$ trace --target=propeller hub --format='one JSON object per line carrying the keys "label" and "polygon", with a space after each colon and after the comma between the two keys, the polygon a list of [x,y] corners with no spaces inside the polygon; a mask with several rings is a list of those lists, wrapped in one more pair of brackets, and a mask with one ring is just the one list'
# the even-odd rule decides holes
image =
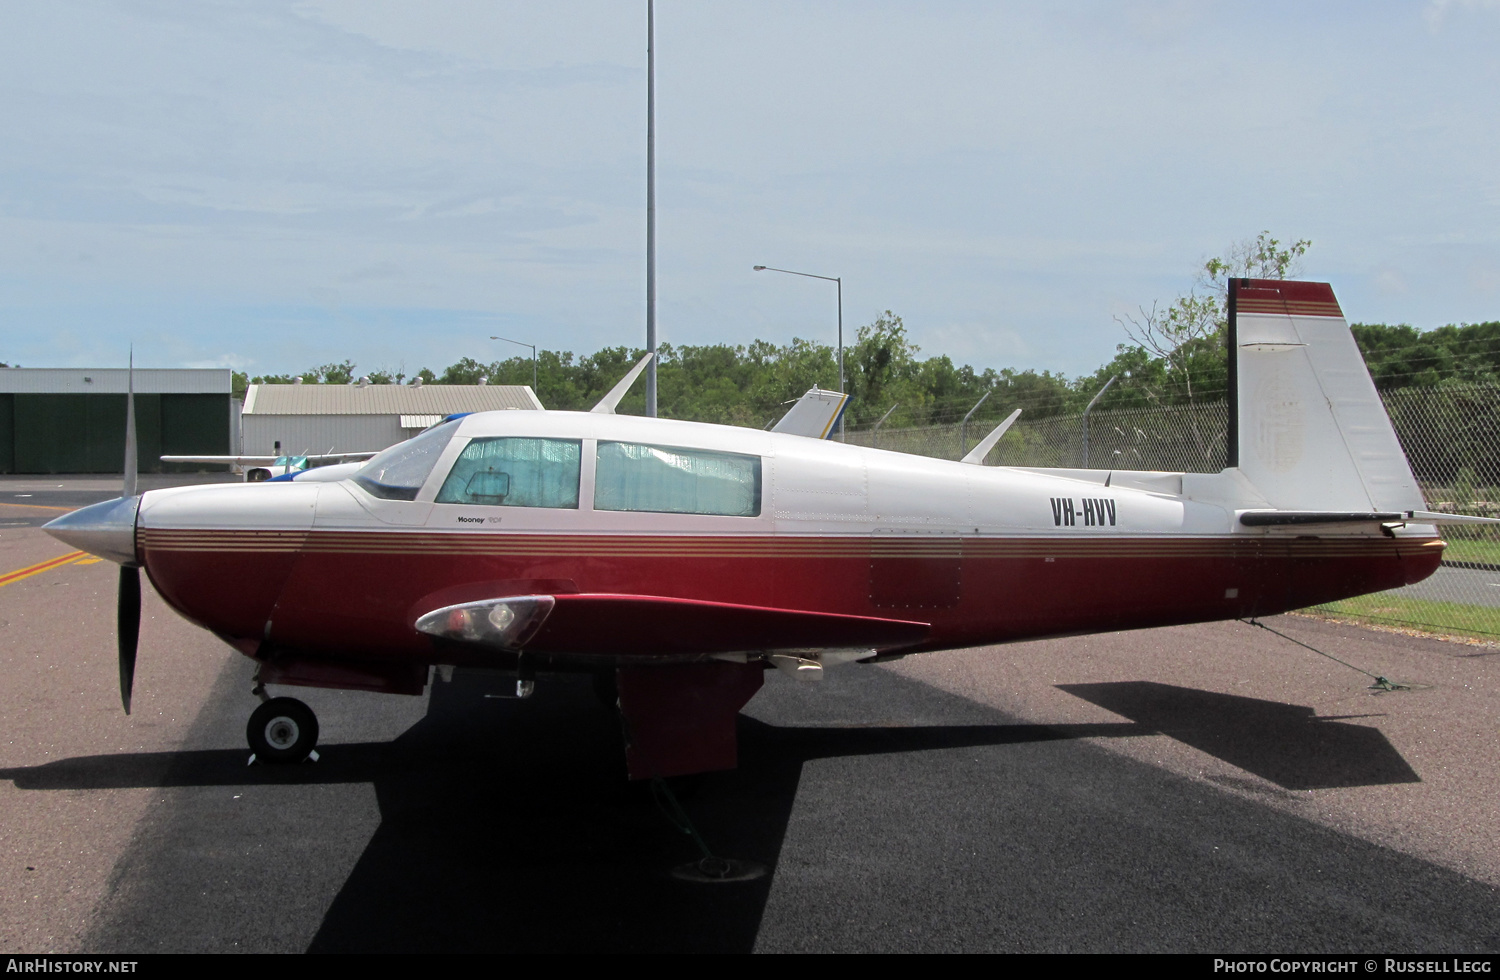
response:
{"label": "propeller hub", "polygon": [[135,539],[136,519],[141,499],[139,495],[118,498],[85,507],[67,514],[44,525],[43,530],[59,540],[80,550],[125,566],[137,566]]}

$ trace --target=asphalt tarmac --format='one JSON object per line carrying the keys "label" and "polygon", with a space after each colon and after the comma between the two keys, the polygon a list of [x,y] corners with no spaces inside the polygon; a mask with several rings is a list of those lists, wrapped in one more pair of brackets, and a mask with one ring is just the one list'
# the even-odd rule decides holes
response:
{"label": "asphalt tarmac", "polygon": [[[0,586],[0,838],[0,947],[7,951],[903,951],[1500,952],[1500,863],[1494,770],[1500,659],[1493,650],[1280,617],[1271,624],[1303,641],[1411,683],[1417,690],[1375,696],[1365,678],[1245,624],[1213,624],[934,654],[884,666],[846,665],[809,684],[773,673],[741,718],[741,768],[680,782],[682,802],[715,852],[765,864],[766,877],[738,885],[679,882],[668,871],[697,853],[640,788],[623,782],[618,727],[585,680],[543,676],[531,700],[497,699],[503,679],[463,670],[419,698],[291,689],[319,713],[320,760],[292,767],[246,766],[251,664],[147,595],[134,715],[121,715],[113,665],[114,566],[81,558]],[[69,553],[32,526],[0,527],[0,576]],[[31,507],[67,505],[37,494]]]}

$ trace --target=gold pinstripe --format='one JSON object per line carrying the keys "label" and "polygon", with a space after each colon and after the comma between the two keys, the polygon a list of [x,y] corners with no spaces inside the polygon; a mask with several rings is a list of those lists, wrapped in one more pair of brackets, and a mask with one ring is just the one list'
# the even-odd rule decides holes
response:
{"label": "gold pinstripe", "polygon": [[1336,302],[1323,302],[1311,300],[1287,301],[1281,299],[1257,298],[1245,297],[1242,293],[1237,303],[1237,312],[1241,314],[1260,314],[1306,316],[1343,317],[1342,310]]}

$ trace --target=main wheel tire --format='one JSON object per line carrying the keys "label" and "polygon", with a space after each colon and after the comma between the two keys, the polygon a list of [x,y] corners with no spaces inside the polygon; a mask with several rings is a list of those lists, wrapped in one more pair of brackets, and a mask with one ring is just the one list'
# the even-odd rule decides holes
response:
{"label": "main wheel tire", "polygon": [[247,737],[251,750],[259,761],[270,763],[297,763],[306,759],[314,749],[318,736],[318,723],[312,710],[301,701],[287,697],[277,697],[264,702],[252,713],[247,726]]}

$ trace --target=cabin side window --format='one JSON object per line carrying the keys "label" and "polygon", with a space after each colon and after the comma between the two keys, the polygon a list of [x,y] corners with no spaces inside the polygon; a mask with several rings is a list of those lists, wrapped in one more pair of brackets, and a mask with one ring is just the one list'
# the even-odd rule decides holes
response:
{"label": "cabin side window", "polygon": [[752,517],[759,515],[761,507],[761,461],[760,457],[694,449],[654,446],[601,440],[598,444],[594,504],[596,510]]}
{"label": "cabin side window", "polygon": [[509,437],[473,438],[461,453],[436,497],[436,503],[452,503],[576,509],[578,505],[581,456],[581,442],[573,440]]}
{"label": "cabin side window", "polygon": [[448,442],[456,432],[459,422],[455,421],[439,425],[377,454],[354,475],[354,481],[371,495],[385,499],[414,500]]}

